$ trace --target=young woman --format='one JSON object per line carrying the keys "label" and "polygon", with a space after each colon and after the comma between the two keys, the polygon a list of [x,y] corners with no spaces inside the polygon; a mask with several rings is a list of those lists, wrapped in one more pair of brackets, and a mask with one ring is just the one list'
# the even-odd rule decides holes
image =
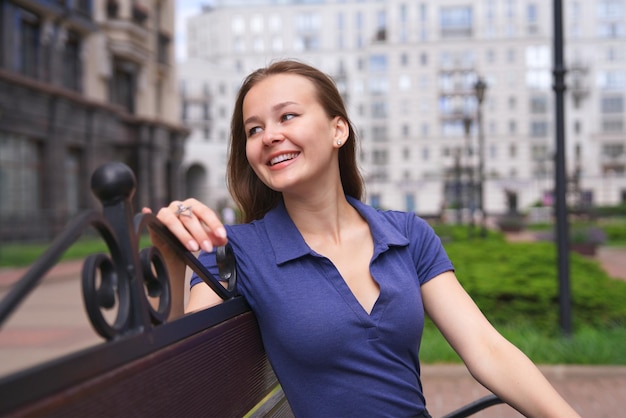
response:
{"label": "young woman", "polygon": [[[356,164],[356,137],[340,95],[331,79],[313,67],[293,61],[281,61],[252,73],[244,82],[237,99],[232,120],[228,185],[247,223],[224,227],[215,212],[196,200],[175,201],[159,211],[158,217],[191,251],[204,250],[199,259],[210,268],[215,269],[214,246],[232,244],[238,265],[238,291],[246,298],[257,317],[268,356],[296,416],[401,416],[428,417],[420,379],[419,350],[426,311],[478,381],[526,416],[538,417],[576,417],[576,413],[558,394],[531,361],[494,329],[457,281],[453,267],[436,235],[426,222],[411,213],[377,210],[362,203],[363,183]],[[221,301],[208,287],[197,278],[193,279],[186,311],[196,310]],[[155,239],[166,255],[169,270],[177,281],[172,286],[182,293],[183,266]]]}

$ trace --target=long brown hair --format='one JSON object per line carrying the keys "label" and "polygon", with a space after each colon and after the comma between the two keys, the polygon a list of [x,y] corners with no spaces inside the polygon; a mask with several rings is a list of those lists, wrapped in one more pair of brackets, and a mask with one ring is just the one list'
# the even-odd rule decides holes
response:
{"label": "long brown hair", "polygon": [[272,75],[289,73],[305,77],[311,81],[315,88],[318,100],[330,118],[338,116],[344,119],[349,127],[349,134],[345,143],[339,150],[338,156],[341,180],[344,193],[357,199],[361,200],[364,187],[362,178],[357,165],[356,156],[357,148],[355,130],[347,114],[344,103],[333,80],[328,76],[314,67],[297,61],[285,60],[272,63],[267,67],[256,70],[245,79],[239,91],[231,121],[231,136],[227,175],[228,188],[233,198],[241,211],[245,222],[260,219],[280,201],[281,193],[271,189],[260,180],[248,162],[246,155],[246,135],[243,119],[243,102],[250,89],[261,81]]}

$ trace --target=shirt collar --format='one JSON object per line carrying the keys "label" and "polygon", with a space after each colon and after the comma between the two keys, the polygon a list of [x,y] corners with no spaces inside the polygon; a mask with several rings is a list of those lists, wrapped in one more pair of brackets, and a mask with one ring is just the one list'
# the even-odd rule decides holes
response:
{"label": "shirt collar", "polygon": [[[313,253],[289,216],[282,200],[277,206],[265,215],[264,221],[268,236],[274,252],[276,263],[279,265],[291,260]],[[396,225],[390,222],[382,212],[350,196],[346,196],[348,201],[361,215],[369,224],[374,242],[374,255],[384,252],[391,246],[405,246],[409,244],[409,240],[406,235],[399,231]]]}

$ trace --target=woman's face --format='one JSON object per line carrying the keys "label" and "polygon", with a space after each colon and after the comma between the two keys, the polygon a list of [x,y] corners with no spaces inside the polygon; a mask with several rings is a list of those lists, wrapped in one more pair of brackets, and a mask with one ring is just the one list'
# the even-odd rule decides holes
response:
{"label": "woman's face", "polygon": [[313,83],[306,78],[295,74],[279,74],[267,77],[250,89],[243,101],[243,113],[244,125],[247,137],[246,146],[246,154],[249,163],[261,181],[273,190],[285,193],[310,192],[312,187],[332,187],[334,182],[340,182],[337,151],[348,136],[348,124],[340,117],[330,118],[319,102]]}

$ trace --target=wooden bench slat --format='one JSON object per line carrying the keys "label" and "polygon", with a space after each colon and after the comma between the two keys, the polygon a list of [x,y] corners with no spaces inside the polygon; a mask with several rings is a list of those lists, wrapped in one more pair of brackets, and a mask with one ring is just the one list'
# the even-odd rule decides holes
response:
{"label": "wooden bench slat", "polygon": [[256,320],[253,313],[249,311],[222,323],[81,384],[39,400],[32,404],[19,408],[10,414],[18,416],[52,416],[75,417],[144,416],[161,417],[184,416],[222,417],[243,416],[262,400],[278,383],[264,352]]}

